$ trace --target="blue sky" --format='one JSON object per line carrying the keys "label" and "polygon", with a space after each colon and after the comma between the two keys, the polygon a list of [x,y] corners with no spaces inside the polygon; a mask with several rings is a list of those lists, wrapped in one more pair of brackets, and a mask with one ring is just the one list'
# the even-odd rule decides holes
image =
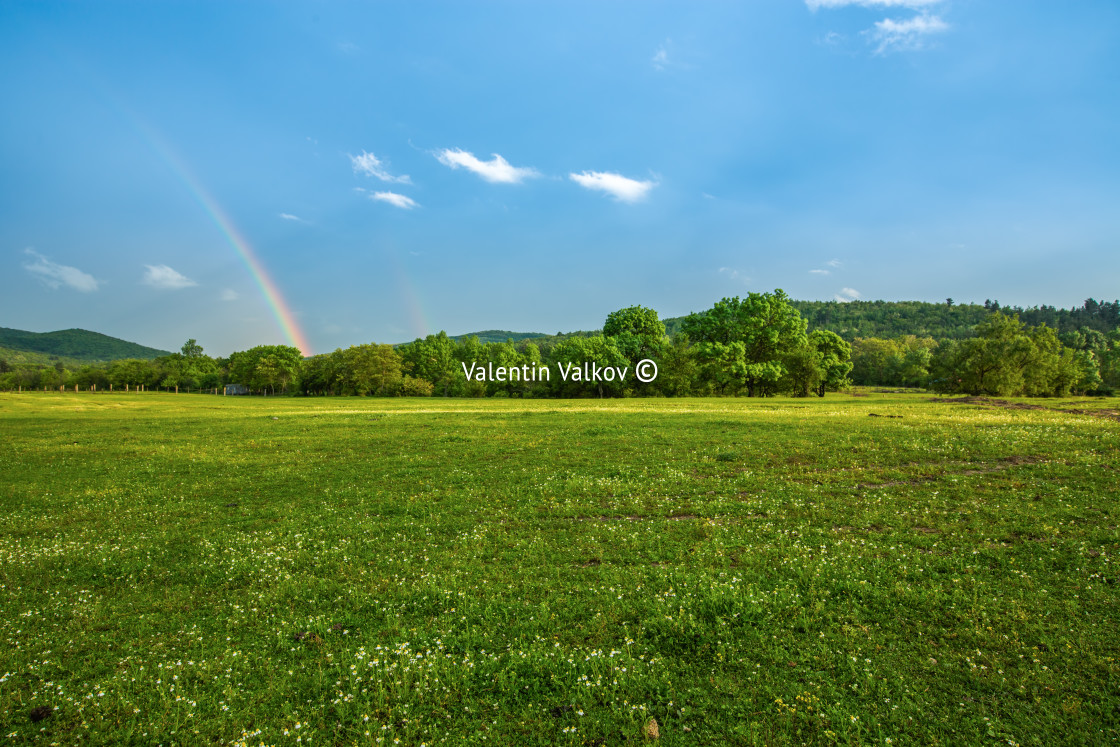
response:
{"label": "blue sky", "polygon": [[231,3],[3,3],[0,15],[0,326],[43,331],[77,326],[171,350],[192,336],[214,355],[290,339],[231,235],[258,260],[314,353],[365,342],[399,342],[442,329],[454,334],[490,328],[547,332],[598,328],[609,311],[639,303],[669,317],[705,309],[722,297],[781,288],[798,299],[944,300],[1068,306],[1120,295],[1120,5],[1111,0],[1067,4],[1026,0],[755,0],[739,2]]}

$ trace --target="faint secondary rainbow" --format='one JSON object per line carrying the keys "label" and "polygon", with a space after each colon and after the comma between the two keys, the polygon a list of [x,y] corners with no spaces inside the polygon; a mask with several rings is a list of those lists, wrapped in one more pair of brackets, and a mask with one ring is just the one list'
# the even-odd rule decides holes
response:
{"label": "faint secondary rainbow", "polygon": [[426,337],[430,332],[430,327],[423,309],[420,296],[411,278],[395,247],[390,249],[388,253],[394,266],[397,279],[397,289],[408,313],[409,323],[411,328],[410,333],[417,338]]}
{"label": "faint secondary rainbow", "polygon": [[304,356],[311,355],[311,347],[280,290],[250,246],[218,204],[189,169],[161,139],[137,117],[133,114],[132,119],[138,130],[186,187],[191,194],[217,226],[248,271],[276,320],[282,334],[291,345],[299,349]]}

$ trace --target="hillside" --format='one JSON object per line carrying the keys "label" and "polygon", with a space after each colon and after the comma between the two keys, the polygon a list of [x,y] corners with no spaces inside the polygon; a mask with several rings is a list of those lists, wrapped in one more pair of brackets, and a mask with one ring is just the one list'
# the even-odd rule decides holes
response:
{"label": "hillside", "polygon": [[519,342],[523,340],[538,338],[545,336],[543,333],[531,332],[515,332],[503,330],[486,330],[451,337],[458,342],[466,339],[472,336],[478,337],[479,341],[484,344],[492,342],[503,343],[511,339],[515,342]]}
{"label": "hillside", "polygon": [[[996,310],[1008,315],[1018,315],[1023,323],[1032,326],[1045,324],[1061,332],[1070,332],[1085,328],[1107,333],[1120,326],[1120,302],[1099,302],[1091,298],[1080,307],[1064,309],[1044,305],[1025,308],[1013,306],[1000,306],[998,301],[978,304],[933,303],[914,301],[790,301],[808,322],[809,331],[820,329],[831,331],[850,341],[858,337],[879,337],[890,338],[909,335],[939,339],[962,339],[972,336],[974,327]],[[515,341],[531,340],[543,348],[554,344],[567,337],[595,335],[599,331],[584,331],[546,335],[491,330],[475,333],[482,342],[503,342],[511,338]],[[668,336],[673,337],[679,332],[686,316],[663,318]],[[463,339],[471,335],[462,335],[453,339]]]}
{"label": "hillside", "polygon": [[72,329],[43,333],[38,333],[0,327],[0,347],[16,350],[88,361],[106,361],[128,358],[151,359],[170,354],[166,351],[148,347],[95,332],[79,329]]}

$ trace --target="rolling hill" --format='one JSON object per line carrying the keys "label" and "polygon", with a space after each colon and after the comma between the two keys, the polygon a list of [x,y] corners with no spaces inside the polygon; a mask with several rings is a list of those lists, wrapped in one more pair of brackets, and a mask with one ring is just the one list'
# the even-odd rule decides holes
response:
{"label": "rolling hill", "polygon": [[99,333],[80,329],[72,329],[41,333],[0,327],[0,347],[16,350],[89,361],[107,361],[128,358],[151,359],[170,353],[166,351],[152,348]]}

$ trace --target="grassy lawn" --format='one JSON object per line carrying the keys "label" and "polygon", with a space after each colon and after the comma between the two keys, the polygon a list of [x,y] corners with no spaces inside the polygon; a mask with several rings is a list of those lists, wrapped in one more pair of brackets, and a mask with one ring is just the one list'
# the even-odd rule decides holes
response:
{"label": "grassy lawn", "polygon": [[51,744],[587,744],[733,744],[1094,745],[1120,742],[1120,422],[1084,411],[1100,405],[1054,401],[1039,409],[937,402],[915,394],[830,395],[827,399],[550,401],[239,398],[196,395],[0,394],[0,742]]}

